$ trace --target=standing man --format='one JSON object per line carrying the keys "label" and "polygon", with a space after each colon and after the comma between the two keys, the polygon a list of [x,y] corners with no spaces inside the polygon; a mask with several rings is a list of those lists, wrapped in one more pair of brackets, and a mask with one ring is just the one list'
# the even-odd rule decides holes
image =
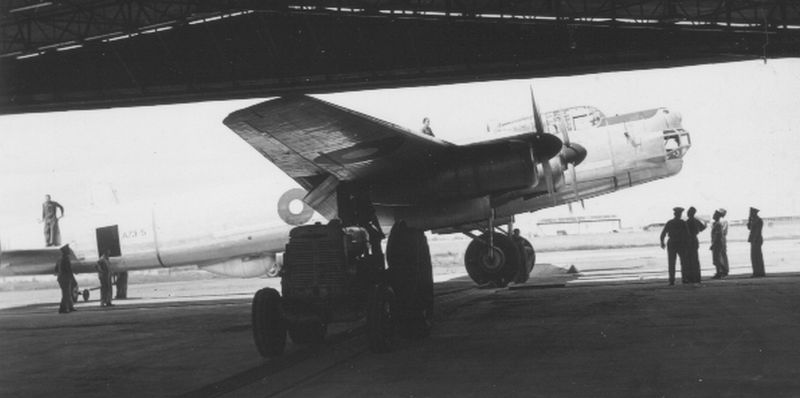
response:
{"label": "standing man", "polygon": [[687,280],[691,283],[701,283],[701,276],[698,249],[699,245],[698,234],[707,228],[705,223],[695,218],[696,210],[694,207],[690,207],[687,212],[688,217],[686,221],[689,234],[689,238],[687,250],[687,254],[689,266],[689,270]]}
{"label": "standing man", "polygon": [[[685,221],[681,219],[682,213],[684,209],[680,207],[673,208],[674,218],[668,221],[661,232],[660,239],[662,250],[666,247],[668,256],[669,285],[674,285],[675,279],[675,270],[676,256],[680,257],[682,279],[683,283],[687,283],[687,277],[685,268],[686,264],[685,254],[689,236],[687,225]],[[664,238],[669,235],[668,243],[665,247]]]}
{"label": "standing man", "polygon": [[430,126],[430,119],[426,116],[423,120],[423,126],[421,130],[423,134],[425,134],[433,137],[434,135]]}
{"label": "standing man", "polygon": [[728,275],[729,271],[729,265],[727,255],[727,248],[726,237],[728,229],[728,225],[727,221],[722,219],[726,214],[726,210],[722,208],[716,210],[713,216],[714,222],[712,225],[711,234],[711,241],[712,261],[716,268],[716,273],[712,279],[719,279]]}
{"label": "standing man", "polygon": [[69,245],[65,245],[60,248],[61,256],[56,264],[56,270],[57,278],[61,291],[61,300],[59,309],[59,313],[67,313],[75,311],[72,296],[73,286],[77,285],[71,267],[69,256],[71,252]]}
{"label": "standing man", "polygon": [[111,299],[112,294],[111,289],[111,282],[110,263],[107,249],[101,256],[97,263],[96,267],[101,286],[100,287],[101,292],[100,305],[103,306],[112,306]]}
{"label": "standing man", "polygon": [[[59,219],[64,216],[64,209],[58,202],[52,201],[49,194],[45,196],[45,201],[42,205],[42,217],[41,222],[44,222],[44,234],[46,245],[47,247],[54,246],[58,246],[60,243],[60,232],[58,222]],[[61,216],[57,216],[57,209],[61,209]]]}
{"label": "standing man", "polygon": [[748,239],[751,246],[751,261],[753,272],[753,277],[765,277],[765,270],[762,250],[763,238],[762,234],[763,224],[763,220],[758,215],[759,209],[750,207],[750,212],[747,227],[750,231]]}

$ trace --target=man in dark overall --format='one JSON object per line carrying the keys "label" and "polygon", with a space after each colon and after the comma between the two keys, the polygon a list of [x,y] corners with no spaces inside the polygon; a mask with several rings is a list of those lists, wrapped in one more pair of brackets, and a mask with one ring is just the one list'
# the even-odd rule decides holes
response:
{"label": "man in dark overall", "polygon": [[711,229],[711,241],[712,261],[716,268],[716,273],[712,279],[719,279],[728,275],[729,271],[729,267],[727,255],[727,241],[726,237],[728,229],[728,222],[722,219],[726,214],[726,210],[721,208],[716,210],[713,216],[714,222]]}
{"label": "man in dark overall", "polygon": [[[52,201],[50,195],[45,195],[45,201],[42,205],[42,218],[41,220],[44,224],[44,232],[45,242],[47,247],[54,246],[58,246],[60,243],[60,232],[58,222],[59,219],[64,216],[64,209],[58,202]],[[61,216],[57,216],[57,209],[61,209]]]}
{"label": "man in dark overall", "polygon": [[687,213],[688,218],[687,218],[686,222],[689,234],[689,238],[687,250],[688,269],[687,278],[686,278],[689,283],[701,283],[701,276],[698,250],[699,246],[698,234],[707,228],[705,223],[695,218],[696,210],[694,207],[690,207]]}
{"label": "man in dark overall", "polygon": [[73,286],[77,285],[71,267],[71,263],[69,257],[71,251],[68,245],[65,245],[60,248],[61,256],[56,264],[57,279],[61,290],[61,300],[59,309],[59,313],[67,313],[75,311],[72,298],[72,294]]}
{"label": "man in dark overall", "polygon": [[[667,248],[668,260],[669,284],[674,286],[675,278],[675,270],[676,256],[680,258],[682,279],[683,283],[687,283],[687,277],[685,268],[686,262],[686,249],[689,239],[689,235],[687,225],[685,221],[681,219],[683,208],[679,207],[673,208],[674,218],[668,221],[665,225],[660,235],[661,249]],[[663,239],[667,236],[669,236],[668,244],[666,246]]]}
{"label": "man in dark overall", "polygon": [[762,250],[763,238],[762,234],[763,224],[763,220],[758,215],[759,209],[751,207],[747,227],[750,231],[748,239],[751,246],[751,261],[753,272],[753,277],[765,277],[765,270]]}
{"label": "man in dark overall", "polygon": [[108,250],[101,255],[101,256],[97,263],[96,268],[98,272],[98,277],[101,285],[100,288],[101,293],[100,304],[102,306],[114,306],[111,302],[112,296],[110,265],[108,254]]}

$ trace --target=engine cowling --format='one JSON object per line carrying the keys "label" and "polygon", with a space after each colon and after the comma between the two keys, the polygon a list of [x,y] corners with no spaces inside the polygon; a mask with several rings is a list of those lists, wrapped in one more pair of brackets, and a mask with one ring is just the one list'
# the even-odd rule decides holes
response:
{"label": "engine cowling", "polygon": [[538,183],[535,160],[531,151],[529,143],[520,141],[508,141],[502,142],[453,148],[452,155],[432,170],[415,175],[404,176],[389,183],[379,182],[370,186],[370,196],[374,203],[384,205],[408,205],[437,200],[473,198],[500,192],[534,186]]}

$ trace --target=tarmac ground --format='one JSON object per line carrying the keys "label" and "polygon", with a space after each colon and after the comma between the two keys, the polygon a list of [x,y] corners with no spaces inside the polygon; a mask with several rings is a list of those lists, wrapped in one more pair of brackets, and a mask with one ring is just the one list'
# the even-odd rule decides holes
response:
{"label": "tarmac ground", "polygon": [[[722,280],[710,280],[709,265],[704,263],[702,284],[667,286],[664,253],[657,248],[622,249],[541,254],[530,283],[510,289],[477,289],[468,278],[454,274],[437,277],[435,327],[429,339],[401,342],[394,352],[376,355],[367,350],[362,322],[332,325],[325,343],[320,348],[290,345],[283,357],[265,360],[258,355],[252,341],[250,322],[251,295],[260,287],[278,285],[278,279],[223,279],[131,285],[128,300],[118,300],[113,308],[101,308],[95,299],[77,304],[78,312],[58,316],[58,289],[29,292],[0,292],[0,354],[0,396],[151,397],[164,396],[223,397],[246,396],[269,397],[357,396],[472,397],[499,396],[554,397],[639,397],[748,396],[791,397],[800,395],[800,316],[797,304],[800,300],[800,241],[788,240],[764,245],[768,277],[751,279],[743,249],[731,247],[732,275]],[[565,273],[574,264],[580,273]]]}

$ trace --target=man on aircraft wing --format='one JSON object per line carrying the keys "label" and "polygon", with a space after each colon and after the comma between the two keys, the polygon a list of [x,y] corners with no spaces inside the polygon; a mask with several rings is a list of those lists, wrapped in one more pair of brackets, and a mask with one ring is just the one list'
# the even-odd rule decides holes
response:
{"label": "man on aircraft wing", "polygon": [[[64,216],[64,207],[55,201],[52,201],[49,194],[45,196],[45,200],[42,205],[42,217],[41,221],[44,222],[44,233],[46,246],[58,246],[60,243],[60,232],[58,222],[59,219]],[[61,209],[61,217],[57,216],[57,209]]]}

